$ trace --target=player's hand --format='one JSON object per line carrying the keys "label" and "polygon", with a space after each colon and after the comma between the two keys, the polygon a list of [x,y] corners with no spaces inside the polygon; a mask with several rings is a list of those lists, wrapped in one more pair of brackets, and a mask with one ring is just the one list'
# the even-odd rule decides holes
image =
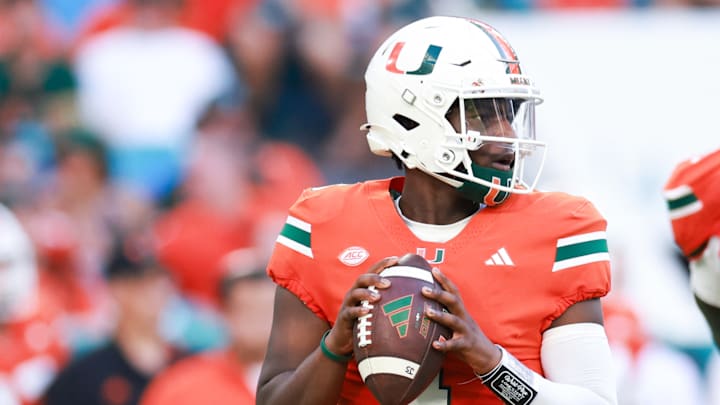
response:
{"label": "player's hand", "polygon": [[435,267],[432,272],[442,289],[433,289],[425,286],[422,291],[423,295],[438,302],[447,308],[448,312],[441,312],[429,310],[425,313],[430,319],[449,328],[453,331],[452,339],[447,340],[442,337],[433,343],[433,348],[443,352],[452,352],[460,359],[472,367],[477,374],[483,374],[491,370],[500,360],[501,354],[498,348],[490,341],[467,311],[456,285]]}
{"label": "player's hand", "polygon": [[330,333],[326,338],[325,343],[328,349],[334,353],[341,355],[346,355],[352,353],[353,349],[353,329],[356,319],[368,313],[370,309],[360,304],[364,300],[371,304],[380,300],[380,295],[379,291],[373,291],[369,287],[374,286],[376,290],[387,289],[390,285],[390,280],[379,276],[379,273],[386,268],[396,265],[398,261],[398,257],[392,257],[388,257],[372,265],[366,273],[360,275],[346,294],[344,298],[335,323]]}

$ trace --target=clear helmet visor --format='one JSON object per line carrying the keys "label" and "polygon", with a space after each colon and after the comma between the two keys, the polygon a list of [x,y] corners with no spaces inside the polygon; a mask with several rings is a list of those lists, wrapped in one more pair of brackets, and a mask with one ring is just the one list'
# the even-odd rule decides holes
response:
{"label": "clear helmet visor", "polygon": [[465,180],[459,189],[484,194],[472,196],[474,200],[481,201],[488,205],[495,205],[503,201],[509,193],[527,193],[536,187],[545,156],[545,143],[535,140],[535,107],[537,100],[530,98],[461,98],[459,100],[459,125],[461,141],[468,153],[460,166],[452,174]]}

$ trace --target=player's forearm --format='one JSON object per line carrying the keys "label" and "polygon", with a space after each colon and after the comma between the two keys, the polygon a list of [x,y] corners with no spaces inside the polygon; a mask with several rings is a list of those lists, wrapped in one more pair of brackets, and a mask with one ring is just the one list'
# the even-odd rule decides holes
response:
{"label": "player's forearm", "polygon": [[610,398],[604,397],[586,388],[574,385],[556,383],[543,378],[536,400],[531,403],[534,405],[575,405],[579,404],[588,405],[616,405],[617,401],[614,397]]}
{"label": "player's forearm", "polygon": [[616,405],[617,401],[611,352],[602,326],[594,323],[583,323],[560,326],[547,331],[543,335],[541,356],[545,377],[539,375],[522,364],[509,353],[503,350],[501,362],[495,369],[481,377],[484,383],[500,398],[511,404],[556,405]]}
{"label": "player's forearm", "polygon": [[339,398],[345,375],[347,364],[334,361],[324,356],[319,348],[314,351],[299,365],[297,369],[281,373],[259,387],[257,394],[257,404],[268,405],[311,405],[336,404]]}
{"label": "player's forearm", "polygon": [[543,397],[539,396],[538,404],[555,404],[559,405],[568,404],[617,404],[617,397],[613,358],[605,331],[601,324],[590,323],[578,323],[550,329],[543,334],[543,343],[541,349],[541,357],[546,379],[542,383],[544,393],[550,401],[540,401]]}
{"label": "player's forearm", "polygon": [[484,383],[501,399],[506,403],[513,404],[556,405],[616,405],[617,401],[615,396],[613,384],[608,384],[600,379],[600,383],[591,389],[586,386],[552,381],[536,373],[523,365],[508,353],[504,352],[503,357],[497,368],[481,377]]}

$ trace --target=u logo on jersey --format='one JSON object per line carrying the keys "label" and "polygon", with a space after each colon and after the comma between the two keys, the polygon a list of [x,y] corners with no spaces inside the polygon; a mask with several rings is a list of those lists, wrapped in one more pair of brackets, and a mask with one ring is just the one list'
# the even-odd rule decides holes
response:
{"label": "u logo on jersey", "polygon": [[405,45],[405,42],[398,42],[394,45],[386,64],[386,70],[394,73],[418,75],[427,75],[433,72],[438,57],[442,49],[442,47],[434,45],[429,45],[426,51],[419,68],[413,71],[403,71],[397,67],[397,61],[402,50]]}
{"label": "u logo on jersey", "polygon": [[417,248],[416,251],[417,255],[421,256],[427,260],[431,264],[441,264],[444,260],[445,252],[445,248],[436,248],[435,250],[434,259],[429,259],[427,255],[426,248]]}

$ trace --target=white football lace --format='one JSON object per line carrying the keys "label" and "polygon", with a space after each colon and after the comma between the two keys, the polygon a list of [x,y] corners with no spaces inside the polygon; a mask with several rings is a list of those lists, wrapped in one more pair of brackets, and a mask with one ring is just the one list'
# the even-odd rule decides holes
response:
{"label": "white football lace", "polygon": [[[357,327],[358,331],[357,336],[359,338],[358,345],[360,347],[364,347],[372,344],[371,336],[372,332],[369,328],[373,324],[370,320],[372,313],[369,313],[358,318],[358,323]],[[374,307],[368,300],[364,300],[360,303],[364,308],[373,309]],[[378,290],[373,286],[370,286],[369,290],[374,291],[373,292]]]}

